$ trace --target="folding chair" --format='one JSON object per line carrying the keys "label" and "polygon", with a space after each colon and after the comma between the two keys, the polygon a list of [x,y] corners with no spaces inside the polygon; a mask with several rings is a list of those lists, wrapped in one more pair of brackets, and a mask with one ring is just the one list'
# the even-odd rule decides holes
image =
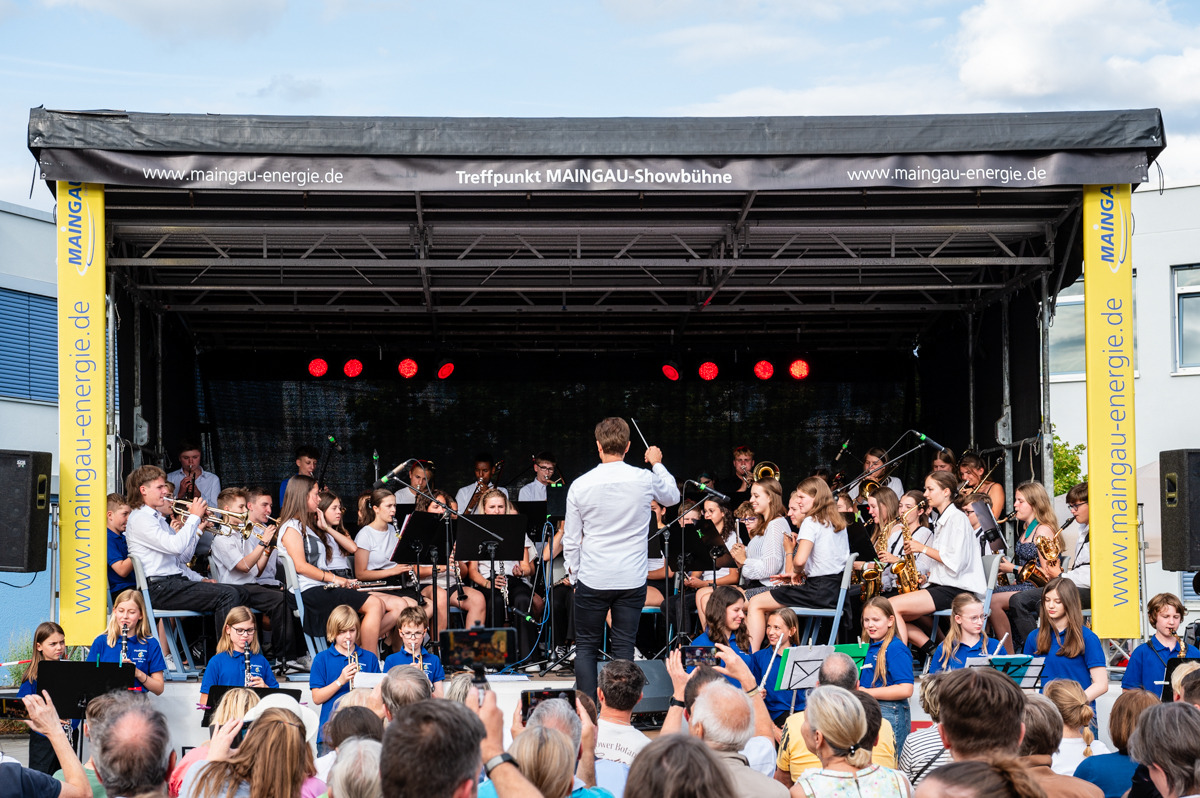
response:
{"label": "folding chair", "polygon": [[[278,547],[279,563],[283,565],[286,589],[294,595],[296,603],[294,614],[300,621],[302,629],[304,629],[305,609],[294,563],[282,546]],[[324,636],[316,637],[304,631],[304,636],[309,656],[315,658],[316,654],[326,649],[328,645]],[[303,675],[303,680],[307,680],[307,675]]]}
{"label": "folding chair", "polygon": [[[986,579],[986,590],[982,599],[985,615],[990,613],[990,602],[998,580],[1000,563],[1002,558],[1002,554],[992,554],[983,556],[982,563]],[[952,610],[948,609],[934,612],[933,617],[951,617]],[[940,623],[935,622],[934,639],[940,634]]]}
{"label": "folding chair", "polygon": [[818,609],[803,607],[790,607],[797,616],[805,619],[805,625],[800,636],[800,645],[816,645],[823,620],[827,618],[832,620],[832,626],[828,645],[836,644],[837,637],[856,558],[858,553],[851,552],[849,556],[843,573],[838,600],[835,609]]}
{"label": "folding chair", "polygon": [[146,607],[148,621],[154,634],[158,634],[158,621],[162,620],[166,637],[166,641],[160,640],[160,646],[169,652],[171,658],[164,675],[167,680],[176,681],[185,681],[191,676],[200,676],[200,670],[194,666],[184,667],[184,654],[192,656],[180,619],[191,617],[202,617],[203,613],[186,610],[155,610],[152,603],[143,566],[138,557],[130,555],[134,571],[137,589],[141,591]]}

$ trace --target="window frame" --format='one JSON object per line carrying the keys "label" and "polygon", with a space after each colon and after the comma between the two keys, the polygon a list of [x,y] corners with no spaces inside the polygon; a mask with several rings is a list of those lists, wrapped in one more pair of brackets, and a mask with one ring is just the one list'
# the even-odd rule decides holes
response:
{"label": "window frame", "polygon": [[1200,296],[1200,284],[1184,287],[1180,287],[1178,277],[1182,271],[1200,270],[1200,263],[1172,265],[1171,269],[1172,319],[1174,328],[1173,343],[1173,376],[1187,376],[1200,374],[1200,364],[1187,366],[1182,363],[1183,355],[1183,329],[1181,309],[1183,296]]}

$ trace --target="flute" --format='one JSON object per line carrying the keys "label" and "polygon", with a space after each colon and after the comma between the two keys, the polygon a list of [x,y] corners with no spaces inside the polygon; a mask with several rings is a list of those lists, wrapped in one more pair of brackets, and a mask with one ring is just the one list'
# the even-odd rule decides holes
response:
{"label": "flute", "polygon": [[[360,589],[379,588],[388,586],[387,580],[382,580],[370,582],[363,582],[356,580],[351,580],[346,586],[347,589]],[[336,583],[326,582],[323,589],[332,589],[340,587]]]}

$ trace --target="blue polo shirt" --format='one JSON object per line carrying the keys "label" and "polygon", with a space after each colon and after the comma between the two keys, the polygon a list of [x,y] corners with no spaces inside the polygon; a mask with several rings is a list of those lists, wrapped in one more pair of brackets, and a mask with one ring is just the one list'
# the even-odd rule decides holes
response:
{"label": "blue polo shirt", "polygon": [[108,566],[107,575],[109,593],[114,597],[124,590],[135,588],[137,584],[132,569],[128,577],[123,577],[116,573],[112,567],[113,563],[129,558],[127,541],[124,535],[109,529],[107,533],[107,560]]}
{"label": "blue polo shirt", "polygon": [[859,687],[867,688],[914,683],[914,678],[912,654],[908,647],[898,638],[894,638],[887,646],[885,657],[886,669],[884,678],[875,683],[875,669],[882,641],[871,641],[860,672]]}
{"label": "blue polo shirt", "polygon": [[986,655],[983,651],[983,637],[973,645],[969,647],[960,643],[956,652],[943,668],[943,661],[946,643],[944,640],[937,648],[930,663],[929,673],[935,673],[943,670],[950,671],[965,668],[967,658],[977,658],[995,654],[999,649],[1000,641],[992,638],[987,639],[987,648]]}
{"label": "blue polo shirt", "polygon": [[[445,673],[439,657],[423,650],[421,668],[432,684],[445,680]],[[384,661],[382,672],[387,673],[395,666],[410,665],[414,662],[413,656],[406,650],[389,655]]]}
{"label": "blue polo shirt", "polygon": [[[144,641],[134,635],[129,635],[127,646],[128,659],[140,670],[149,675],[165,671],[165,662],[158,640],[152,637]],[[95,639],[88,652],[86,660],[92,662],[120,663],[121,643],[119,636],[113,646],[108,646],[107,633],[103,633]],[[138,682],[132,689],[141,692],[147,692],[146,688]]]}
{"label": "blue polo shirt", "polygon": [[[1041,680],[1041,691],[1044,692],[1045,685],[1055,679],[1068,679],[1076,681],[1086,691],[1092,684],[1090,668],[1107,666],[1100,640],[1091,629],[1084,627],[1082,631],[1085,647],[1081,655],[1074,657],[1067,657],[1058,653],[1066,634],[1066,629],[1061,633],[1053,632],[1050,648],[1045,657]],[[1040,633],[1036,630],[1027,636],[1023,654],[1037,657],[1037,640]],[[1095,701],[1090,705],[1095,712]]]}
{"label": "blue polo shirt", "polygon": [[[348,663],[348,657],[333,645],[314,656],[310,672],[310,689],[325,687],[335,682]],[[324,727],[338,698],[348,693],[350,689],[348,684],[344,684],[337,692],[321,705],[320,720],[320,728],[318,734],[318,742],[322,742]],[[360,647],[356,647],[360,672],[369,673],[380,673],[380,664],[376,655]]]}
{"label": "blue polo shirt", "polygon": [[[217,653],[209,661],[204,673],[200,693],[209,694],[213,686],[242,687],[245,683],[245,654],[232,651]],[[261,677],[268,688],[278,688],[278,683],[267,660],[260,654],[250,653],[250,671],[252,676]]]}
{"label": "blue polo shirt", "polygon": [[[1148,642],[1138,646],[1130,655],[1122,682],[1122,690],[1143,688],[1159,697],[1164,685],[1157,683],[1165,680],[1167,662],[1174,657],[1180,657],[1178,641],[1170,647],[1163,646],[1156,636],[1151,636]],[[1184,656],[1190,658],[1200,657],[1200,650],[1187,644]]]}
{"label": "blue polo shirt", "polygon": [[[728,646],[742,659],[753,672],[752,660],[750,655],[741,651],[733,637],[729,637]],[[692,645],[708,647],[715,645],[714,641],[710,638],[705,630],[701,635],[693,640]],[[740,688],[741,686],[740,682],[730,677],[726,676],[726,680],[731,684]],[[686,672],[690,673],[696,668],[692,668]]]}
{"label": "blue polo shirt", "polygon": [[792,711],[793,692],[795,695],[794,711],[799,712],[804,710],[806,705],[806,690],[775,690],[774,686],[777,680],[782,654],[772,661],[773,647],[768,645],[751,656],[750,668],[759,684],[763,684],[763,675],[767,675],[764,699],[768,711],[773,718],[783,713]]}

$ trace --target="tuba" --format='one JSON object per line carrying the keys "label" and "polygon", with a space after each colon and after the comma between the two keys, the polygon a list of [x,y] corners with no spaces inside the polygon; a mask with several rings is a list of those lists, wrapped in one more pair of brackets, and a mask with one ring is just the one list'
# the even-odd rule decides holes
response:
{"label": "tuba", "polygon": [[781,472],[778,466],[773,462],[769,461],[765,461],[756,465],[752,473],[753,481],[758,481],[768,478],[781,479]]}

